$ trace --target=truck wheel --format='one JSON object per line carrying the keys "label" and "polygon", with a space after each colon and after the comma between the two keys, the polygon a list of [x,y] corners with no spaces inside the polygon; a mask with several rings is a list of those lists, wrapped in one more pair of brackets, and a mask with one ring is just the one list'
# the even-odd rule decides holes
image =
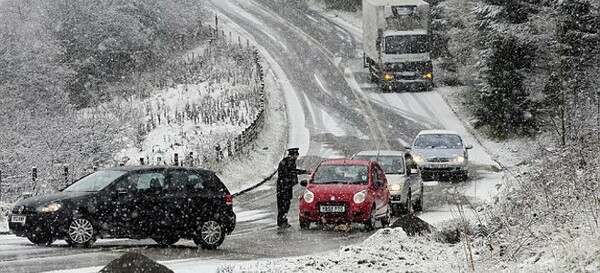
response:
{"label": "truck wheel", "polygon": [[373,83],[378,83],[379,81],[378,76],[377,78],[374,74],[374,72],[370,65],[369,68],[369,72],[370,82]]}

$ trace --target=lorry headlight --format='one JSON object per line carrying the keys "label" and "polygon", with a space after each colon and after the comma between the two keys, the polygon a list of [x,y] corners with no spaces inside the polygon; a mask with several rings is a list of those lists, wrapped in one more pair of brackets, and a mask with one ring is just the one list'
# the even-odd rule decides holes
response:
{"label": "lorry headlight", "polygon": [[363,203],[366,199],[367,195],[367,190],[363,190],[356,193],[353,198],[353,201],[357,204]]}
{"label": "lorry headlight", "polygon": [[40,206],[36,208],[36,211],[40,213],[49,213],[58,211],[62,206],[62,204],[61,203],[53,202],[52,203],[48,203],[44,205]]}
{"label": "lorry headlight", "polygon": [[393,75],[389,74],[390,73],[385,73],[383,77],[383,79],[387,81],[391,81],[393,79]]}
{"label": "lorry headlight", "polygon": [[402,189],[402,185],[400,184],[393,184],[389,186],[389,191],[401,191]]}
{"label": "lorry headlight", "polygon": [[314,200],[314,193],[310,192],[312,191],[306,190],[304,194],[303,198],[306,203],[312,203]]}

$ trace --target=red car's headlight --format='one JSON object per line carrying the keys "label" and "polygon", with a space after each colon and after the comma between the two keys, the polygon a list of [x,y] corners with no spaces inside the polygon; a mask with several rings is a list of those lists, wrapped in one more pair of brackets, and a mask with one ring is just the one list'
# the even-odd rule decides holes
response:
{"label": "red car's headlight", "polygon": [[353,198],[353,201],[357,204],[363,203],[366,199],[367,197],[367,190],[363,190],[356,193]]}
{"label": "red car's headlight", "polygon": [[306,203],[312,203],[314,200],[314,193],[313,193],[307,189],[304,194],[303,198]]}

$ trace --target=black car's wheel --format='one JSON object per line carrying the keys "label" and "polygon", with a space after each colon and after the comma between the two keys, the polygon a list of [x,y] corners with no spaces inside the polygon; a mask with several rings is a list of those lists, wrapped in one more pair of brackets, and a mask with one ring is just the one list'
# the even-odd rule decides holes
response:
{"label": "black car's wheel", "polygon": [[225,229],[222,224],[214,220],[208,220],[200,225],[199,235],[194,238],[194,242],[203,249],[208,249],[212,250],[216,248],[221,245],[224,240],[225,234]]}
{"label": "black car's wheel", "polygon": [[366,222],[364,223],[366,231],[370,231],[375,229],[376,221],[377,221],[376,214],[376,210],[374,204],[369,215],[369,220]]}
{"label": "black car's wheel", "polygon": [[55,240],[55,238],[49,235],[35,234],[31,234],[27,236],[27,239],[34,244],[39,245],[48,245],[52,244]]}
{"label": "black car's wheel", "polygon": [[307,221],[299,221],[299,223],[300,229],[305,230],[309,229],[310,227],[310,225],[311,223]]}
{"label": "black car's wheel", "polygon": [[174,244],[179,241],[180,237],[176,235],[163,235],[159,236],[155,236],[151,238],[161,247],[166,247]]}
{"label": "black car's wheel", "polygon": [[90,247],[96,240],[96,231],[92,223],[88,218],[84,217],[76,217],[70,221],[68,228],[66,241],[70,246],[75,247]]}

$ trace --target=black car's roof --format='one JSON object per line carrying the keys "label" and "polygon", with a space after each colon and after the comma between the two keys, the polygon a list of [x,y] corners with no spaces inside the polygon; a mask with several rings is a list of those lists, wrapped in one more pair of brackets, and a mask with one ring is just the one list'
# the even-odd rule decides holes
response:
{"label": "black car's roof", "polygon": [[98,170],[114,170],[125,171],[130,172],[128,171],[150,170],[188,170],[208,172],[212,172],[212,171],[197,167],[178,166],[158,165],[128,165],[126,166],[121,166],[111,167],[100,169]]}

